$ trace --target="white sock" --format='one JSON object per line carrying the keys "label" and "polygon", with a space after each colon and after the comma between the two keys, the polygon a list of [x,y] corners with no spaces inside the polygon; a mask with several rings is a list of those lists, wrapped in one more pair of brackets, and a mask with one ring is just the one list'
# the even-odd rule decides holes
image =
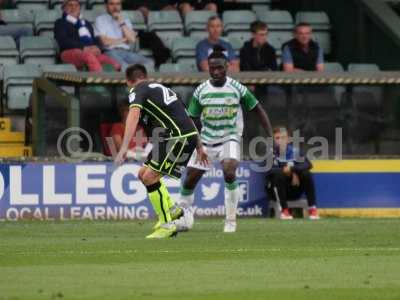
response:
{"label": "white sock", "polygon": [[181,187],[180,196],[179,200],[178,201],[179,206],[183,207],[184,208],[191,208],[194,202],[194,190],[184,189],[186,188]]}
{"label": "white sock", "polygon": [[225,208],[226,220],[232,221],[236,221],[237,208],[239,200],[239,191],[238,186],[236,182],[232,183],[229,183],[231,184],[226,183],[225,192]]}

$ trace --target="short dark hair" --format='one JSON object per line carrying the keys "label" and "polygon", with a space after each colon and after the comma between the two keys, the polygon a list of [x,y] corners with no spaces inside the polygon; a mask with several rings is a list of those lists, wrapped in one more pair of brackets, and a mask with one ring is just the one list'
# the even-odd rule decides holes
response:
{"label": "short dark hair", "polygon": [[255,33],[261,30],[268,30],[268,27],[266,23],[261,21],[255,21],[250,24],[250,31],[253,33]]}
{"label": "short dark hair", "polygon": [[222,20],[219,16],[215,15],[210,17],[209,16],[207,23],[207,25],[211,22],[215,20],[220,20],[222,23]]}
{"label": "short dark hair", "polygon": [[146,78],[147,76],[147,71],[145,66],[140,64],[136,64],[132,65],[127,68],[125,73],[126,75],[127,80],[134,81],[138,79],[139,78]]}
{"label": "short dark hair", "polygon": [[226,50],[223,46],[219,45],[214,45],[213,50],[213,51],[208,57],[208,59],[223,59],[227,60],[227,58],[225,54],[224,53]]}
{"label": "short dark hair", "polygon": [[304,27],[311,27],[311,24],[306,22],[301,22],[297,24],[296,24],[294,28],[294,32],[295,32],[299,29],[297,28]]}

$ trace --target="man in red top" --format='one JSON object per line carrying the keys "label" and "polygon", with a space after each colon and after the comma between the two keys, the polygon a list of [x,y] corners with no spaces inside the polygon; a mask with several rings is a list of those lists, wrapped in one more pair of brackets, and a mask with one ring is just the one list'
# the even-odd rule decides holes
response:
{"label": "man in red top", "polygon": [[[125,126],[127,117],[128,116],[129,108],[127,105],[121,105],[119,108],[121,118],[121,122],[115,123],[112,126],[110,133],[117,151],[119,151],[121,147],[125,130]],[[129,146],[129,150],[137,150],[136,147],[144,149],[147,143],[147,138],[144,129],[139,125],[138,125],[135,136],[131,140]]]}

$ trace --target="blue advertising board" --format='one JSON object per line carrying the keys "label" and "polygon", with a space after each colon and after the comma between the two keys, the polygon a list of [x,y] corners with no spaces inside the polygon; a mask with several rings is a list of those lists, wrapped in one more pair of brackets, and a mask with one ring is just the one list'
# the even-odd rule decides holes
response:
{"label": "blue advertising board", "polygon": [[[0,167],[0,220],[38,219],[146,219],[153,216],[153,211],[147,197],[146,190],[136,176],[140,167],[139,163],[125,164],[117,168],[112,163],[52,164],[29,163],[25,164],[5,164]],[[238,213],[243,216],[260,216],[266,213],[266,199],[264,190],[265,178],[264,173],[250,172],[249,163],[243,162],[237,170],[238,181],[240,189],[240,201]],[[195,211],[197,216],[219,216],[224,215],[224,186],[223,173],[219,166],[216,166],[206,174],[195,191]],[[164,181],[175,199],[179,197],[180,181],[165,177]]]}
{"label": "blue advertising board", "polygon": [[[153,211],[147,197],[145,188],[136,176],[141,165],[134,163],[127,163],[117,168],[111,163],[21,163],[17,164],[4,164],[0,166],[0,220],[37,219],[43,220],[61,219],[145,219],[153,217]],[[328,209],[400,208],[400,172],[356,171],[320,171],[317,165],[314,174],[317,193],[318,207]],[[240,189],[239,216],[262,216],[267,214],[268,200],[265,191],[265,173],[255,171],[251,162],[243,161],[237,171],[237,176]],[[221,167],[217,164],[202,178],[195,191],[195,215],[200,216],[224,216],[224,182]],[[179,197],[180,181],[165,177],[164,181],[175,199]]]}

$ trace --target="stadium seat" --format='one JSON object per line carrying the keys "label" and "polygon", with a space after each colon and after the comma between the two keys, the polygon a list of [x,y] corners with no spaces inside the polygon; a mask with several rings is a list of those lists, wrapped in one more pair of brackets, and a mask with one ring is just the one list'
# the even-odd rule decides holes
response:
{"label": "stadium seat", "polygon": [[139,30],[147,30],[147,26],[144,19],[143,15],[140,11],[136,10],[133,10],[129,11],[127,10],[122,12],[131,19],[130,20],[134,29],[138,31]]}
{"label": "stadium seat", "polygon": [[378,65],[374,64],[364,64],[354,63],[350,63],[348,66],[348,71],[353,72],[375,72],[380,71],[380,69]]}
{"label": "stadium seat", "polygon": [[19,58],[19,54],[14,39],[10,36],[0,36],[0,65],[7,65],[18,64]]}
{"label": "stadium seat", "polygon": [[42,36],[35,36],[33,37],[22,37],[20,43],[20,58],[23,63],[42,65],[49,64],[54,64],[56,55],[56,43],[54,39],[50,37]]}
{"label": "stadium seat", "polygon": [[[235,49],[235,46],[241,48],[244,43],[252,38],[251,32],[247,31],[248,32],[244,32],[238,31],[240,32],[234,31],[229,33],[228,32],[227,39],[228,37],[228,41],[233,40],[235,44],[236,45],[232,45],[234,48]],[[240,45],[236,43],[238,42],[236,41],[240,41],[241,44]]]}
{"label": "stadium seat", "polygon": [[30,13],[26,11],[15,9],[6,9],[1,11],[1,16],[4,21],[8,24],[13,25],[23,25],[29,27],[33,29],[34,18],[33,14]]}
{"label": "stadium seat", "polygon": [[48,0],[16,0],[15,3],[18,9],[28,11],[34,12],[34,11],[47,9],[48,7]]}
{"label": "stadium seat", "polygon": [[324,54],[330,54],[332,49],[331,48],[331,42],[330,33],[326,31],[327,32],[321,32],[323,31],[317,32],[318,31],[313,31],[313,38],[322,48],[324,52]]}
{"label": "stadium seat", "polygon": [[96,9],[92,9],[94,10],[85,10],[81,13],[84,19],[85,19],[91,23],[93,26],[97,17],[98,16],[104,13],[104,10]]}
{"label": "stadium seat", "polygon": [[251,9],[253,12],[262,11],[270,10],[271,9],[270,4],[253,4],[251,7]]}
{"label": "stadium seat", "polygon": [[195,60],[194,59],[192,63],[186,63],[188,62],[182,63],[166,63],[161,65],[159,69],[159,72],[164,73],[184,73],[197,72],[197,68]]}
{"label": "stadium seat", "polygon": [[57,10],[40,10],[36,12],[35,13],[34,22],[36,35],[40,35],[53,36],[54,24],[56,20],[62,16],[61,12]]}
{"label": "stadium seat", "polygon": [[251,38],[251,34],[250,33],[242,32],[230,32],[227,37],[223,37],[222,39],[230,43],[232,46],[234,50],[236,55],[239,55],[240,51],[240,50],[243,46],[244,43]]}
{"label": "stadium seat", "polygon": [[325,62],[324,66],[325,68],[325,72],[343,72],[344,70],[343,66],[340,63],[336,62]]}
{"label": "stadium seat", "polygon": [[191,31],[189,36],[193,38],[199,39],[200,40],[204,39],[208,37],[208,32],[205,30],[201,31]]}
{"label": "stadium seat", "polygon": [[172,55],[175,61],[178,61],[178,59],[183,58],[194,58],[195,56],[195,49],[199,39],[194,38],[190,37],[182,37],[184,38],[179,38],[173,41],[172,46]]}
{"label": "stadium seat", "polygon": [[186,14],[185,19],[185,29],[186,33],[190,34],[193,31],[200,31],[204,32],[205,31],[207,22],[210,17],[216,15],[216,13],[214,12],[202,10],[203,11],[193,11]]}
{"label": "stadium seat", "polygon": [[259,20],[264,22],[268,24],[269,31],[290,31],[294,28],[293,19],[289,11],[281,10],[272,10],[270,11],[256,11],[256,15],[258,19]]}
{"label": "stadium seat", "polygon": [[41,76],[41,70],[38,66],[26,64],[22,65],[4,66],[4,78],[3,83],[4,91],[7,97],[7,105],[8,109],[14,110],[19,109],[24,109],[28,107],[30,95],[32,91],[32,83],[34,78]]}
{"label": "stadium seat", "polygon": [[268,38],[268,42],[274,47],[278,56],[281,56],[282,52],[282,45],[287,42],[291,39],[293,38],[293,34],[291,32],[287,31],[282,31],[274,32],[276,31],[272,32],[269,32]]}
{"label": "stadium seat", "polygon": [[228,33],[232,31],[249,31],[250,23],[256,20],[256,16],[255,16],[254,12],[253,12],[249,10],[228,10],[223,12],[224,32]]}
{"label": "stadium seat", "polygon": [[176,11],[150,11],[148,18],[148,27],[149,31],[153,30],[158,31],[182,31],[183,29],[182,21],[180,16],[178,12]]}
{"label": "stadium seat", "polygon": [[163,42],[165,46],[169,48],[170,49],[172,49],[172,44],[175,39],[182,38],[183,36],[182,32],[176,31],[167,31],[165,32],[158,32],[158,34],[157,34]]}
{"label": "stadium seat", "polygon": [[302,11],[296,13],[295,20],[296,24],[304,22],[302,23],[308,23],[312,26],[313,30],[319,31],[323,30],[328,31],[331,29],[330,21],[328,16],[325,12],[319,11],[321,12],[310,12]]}

